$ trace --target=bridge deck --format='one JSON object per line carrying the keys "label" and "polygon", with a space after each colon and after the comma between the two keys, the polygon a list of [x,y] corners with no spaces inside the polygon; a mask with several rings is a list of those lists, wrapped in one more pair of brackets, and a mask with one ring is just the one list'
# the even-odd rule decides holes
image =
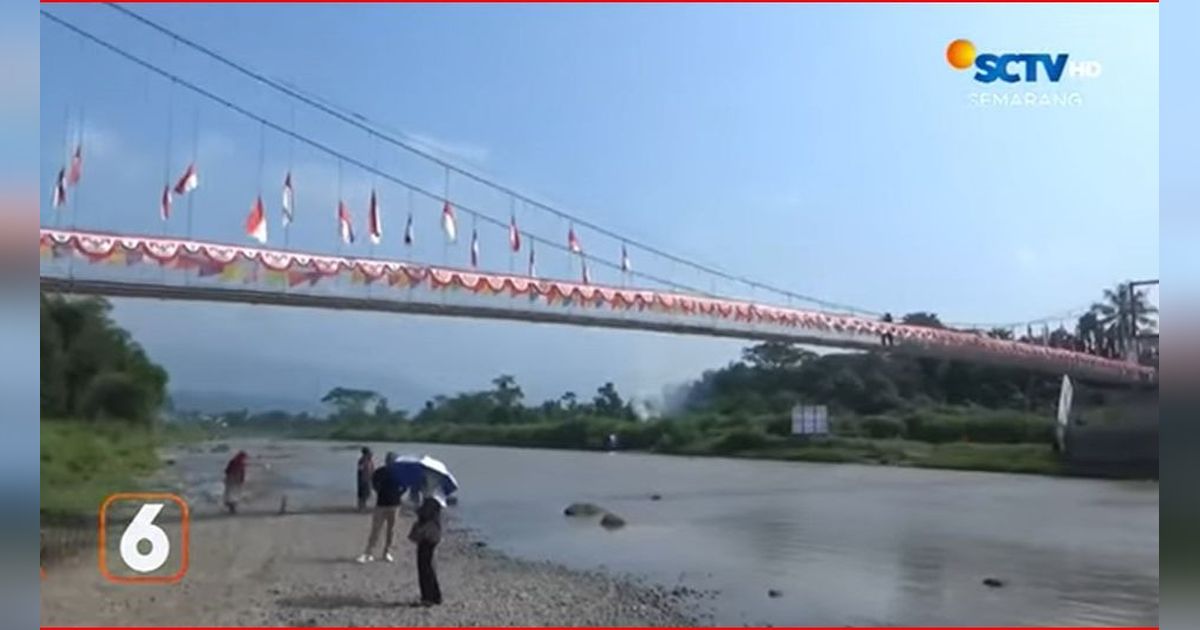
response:
{"label": "bridge deck", "polygon": [[41,229],[41,285],[48,290],[122,297],[228,302],[424,314],[438,316],[500,319],[764,340],[774,339],[819,346],[880,350],[882,336],[889,333],[896,341],[887,351],[1017,367],[1064,374],[1099,382],[1126,383],[1154,381],[1154,369],[1072,351],[990,338],[966,332],[884,323],[852,316],[676,293],[602,286],[438,267],[390,260],[336,257],[169,238]]}

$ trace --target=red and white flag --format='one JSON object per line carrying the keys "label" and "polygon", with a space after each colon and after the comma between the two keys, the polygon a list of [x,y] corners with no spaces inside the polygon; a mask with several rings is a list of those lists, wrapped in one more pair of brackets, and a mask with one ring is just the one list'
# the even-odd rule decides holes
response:
{"label": "red and white flag", "polygon": [[60,168],[55,180],[55,184],[52,190],[52,203],[55,208],[60,207],[66,203],[66,189],[67,185],[66,180],[66,168]]}
{"label": "red and white flag", "polygon": [[517,252],[520,250],[521,244],[520,232],[516,223],[515,216],[510,216],[509,235],[509,240],[510,248],[513,252]]}
{"label": "red and white flag", "polygon": [[258,196],[252,206],[246,220],[245,230],[247,235],[260,243],[265,244],[268,238],[268,231],[267,222],[262,196]]}
{"label": "red and white flag", "polygon": [[194,190],[198,187],[198,174],[194,163],[190,163],[175,185],[174,190],[175,194],[180,196],[188,193]]}
{"label": "red and white flag", "polygon": [[338,217],[339,231],[341,239],[345,244],[352,244],[354,241],[354,234],[350,215],[349,211],[344,202],[339,201],[338,208]]}
{"label": "red and white flag", "polygon": [[570,251],[577,254],[582,253],[582,248],[578,238],[572,226],[570,225],[568,235],[568,246]]}
{"label": "red and white flag", "polygon": [[456,219],[454,209],[450,202],[446,200],[443,207],[441,220],[443,229],[449,242],[455,242],[457,237],[457,232]]}
{"label": "red and white flag", "polygon": [[294,192],[290,170],[286,173],[282,191],[282,200],[283,224],[285,227],[291,224],[294,220]]}
{"label": "red and white flag", "polygon": [[407,217],[404,235],[404,245],[413,245],[415,238],[412,213],[410,212]]}
{"label": "red and white flag", "polygon": [[382,231],[380,207],[376,193],[373,189],[370,197],[368,218],[369,238],[373,244],[380,244],[382,237]]}
{"label": "red and white flag", "polygon": [[591,285],[591,278],[589,270],[586,259],[582,259],[582,283],[586,285]]}
{"label": "red and white flag", "polygon": [[627,273],[632,270],[630,258],[629,258],[626,246],[623,243],[621,254],[621,271]]}
{"label": "red and white flag", "polygon": [[528,272],[528,276],[532,278],[536,278],[535,251],[532,245],[529,249]]}
{"label": "red and white flag", "polygon": [[473,229],[470,250],[470,260],[472,268],[478,267],[479,261],[479,245],[477,235],[477,231]]}
{"label": "red and white flag", "polygon": [[78,184],[81,178],[82,170],[82,144],[77,144],[70,161],[70,167],[67,174],[66,183],[72,186]]}
{"label": "red and white flag", "polygon": [[172,202],[171,189],[170,184],[164,185],[160,199],[160,217],[164,222],[170,218]]}

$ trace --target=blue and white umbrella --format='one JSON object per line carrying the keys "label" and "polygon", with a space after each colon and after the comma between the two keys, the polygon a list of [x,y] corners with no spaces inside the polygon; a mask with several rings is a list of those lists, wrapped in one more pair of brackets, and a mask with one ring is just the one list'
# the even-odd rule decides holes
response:
{"label": "blue and white umbrella", "polygon": [[458,489],[458,484],[454,476],[443,462],[427,455],[404,455],[397,458],[390,466],[395,480],[404,487],[443,497],[447,497]]}

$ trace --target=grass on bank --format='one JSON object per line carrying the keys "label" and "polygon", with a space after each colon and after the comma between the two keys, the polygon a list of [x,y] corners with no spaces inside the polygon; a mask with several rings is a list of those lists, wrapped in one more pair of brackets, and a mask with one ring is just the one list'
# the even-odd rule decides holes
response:
{"label": "grass on bank", "polygon": [[44,517],[94,517],[103,499],[112,493],[138,490],[138,480],[156,471],[161,463],[157,452],[164,436],[144,425],[109,422],[86,422],[67,420],[48,420],[41,423],[41,453],[40,472],[41,512]]}

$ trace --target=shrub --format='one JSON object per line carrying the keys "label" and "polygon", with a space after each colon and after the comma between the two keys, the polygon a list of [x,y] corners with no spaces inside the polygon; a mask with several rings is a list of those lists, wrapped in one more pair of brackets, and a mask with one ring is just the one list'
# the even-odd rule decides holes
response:
{"label": "shrub", "polygon": [[88,419],[118,419],[139,422],[151,421],[154,408],[153,397],[146,387],[124,372],[104,372],[93,377],[84,392],[81,405],[82,414]]}
{"label": "shrub", "polygon": [[879,439],[893,439],[905,436],[905,425],[896,419],[884,416],[871,416],[863,419],[859,425],[863,434],[867,437]]}
{"label": "shrub", "polygon": [[726,433],[713,442],[712,448],[714,452],[724,454],[732,454],[744,451],[762,448],[769,443],[768,436],[759,429],[749,428],[737,428]]}

